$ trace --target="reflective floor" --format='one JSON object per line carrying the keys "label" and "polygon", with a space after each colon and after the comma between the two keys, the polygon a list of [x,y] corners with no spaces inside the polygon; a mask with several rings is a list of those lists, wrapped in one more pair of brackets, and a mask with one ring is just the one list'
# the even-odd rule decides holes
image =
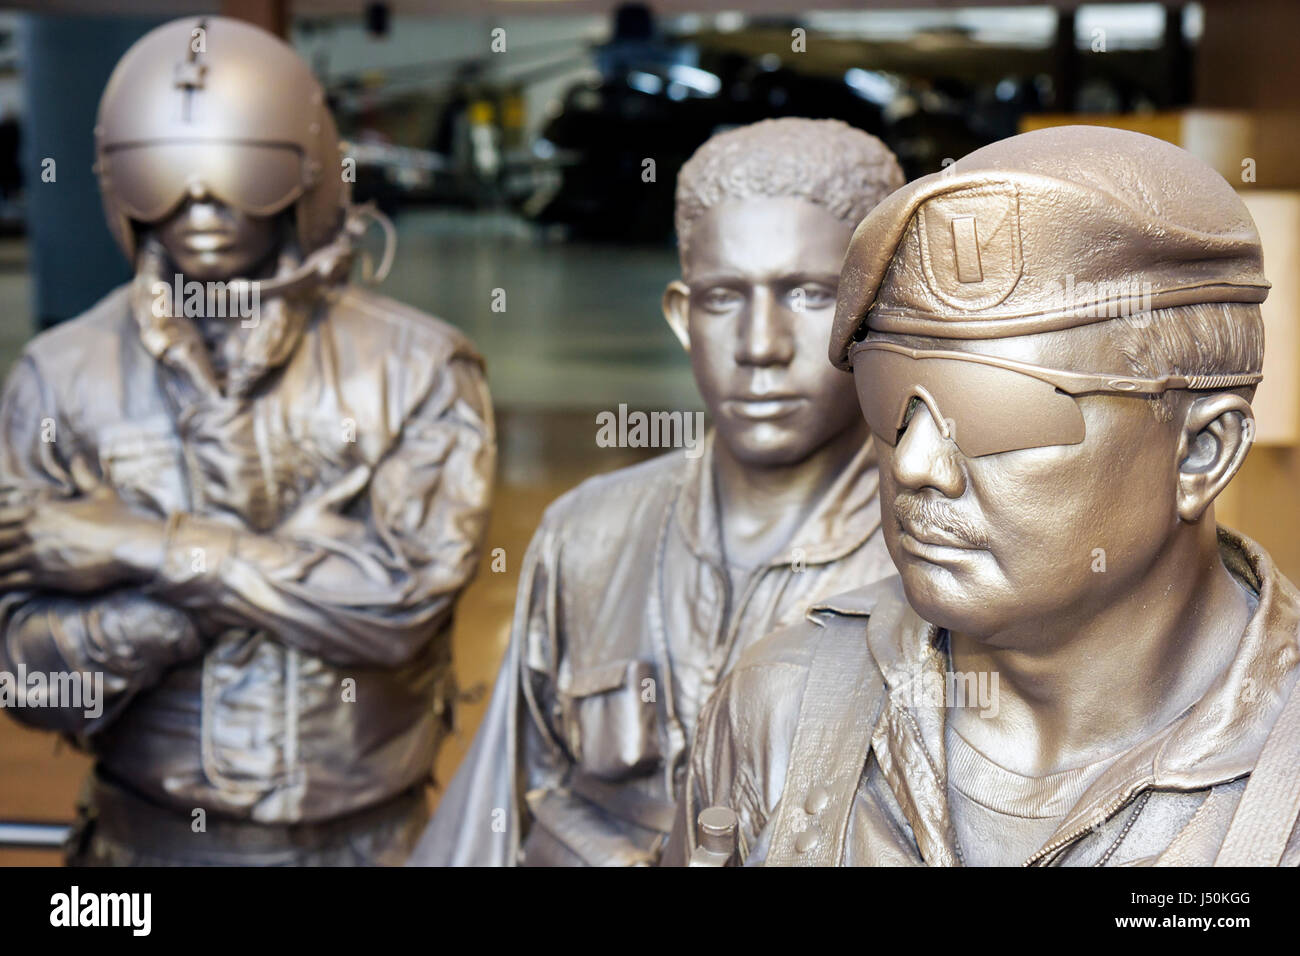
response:
{"label": "reflective floor", "polygon": [[659,303],[665,285],[679,274],[674,249],[549,241],[507,216],[415,212],[399,219],[399,255],[383,292],[448,320],[467,332],[486,356],[495,404],[502,409],[574,409],[615,408],[621,401],[642,408],[701,409],[684,355],[662,319]]}

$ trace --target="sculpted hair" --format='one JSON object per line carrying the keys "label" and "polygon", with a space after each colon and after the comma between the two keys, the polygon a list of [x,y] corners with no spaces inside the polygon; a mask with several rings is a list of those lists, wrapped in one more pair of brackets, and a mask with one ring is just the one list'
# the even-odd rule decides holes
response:
{"label": "sculpted hair", "polygon": [[766,120],[715,135],[705,142],[682,168],[677,179],[675,221],[681,257],[688,255],[692,223],[709,208],[728,200],[741,200],[753,197],[797,197],[828,209],[833,215],[856,226],[875,205],[905,182],[896,157],[879,139],[837,120],[781,119]]}
{"label": "sculpted hair", "polygon": [[[1248,303],[1204,303],[1118,317],[1109,323],[1115,345],[1126,357],[1134,372],[1145,377],[1158,377],[1171,374],[1223,374],[1257,372],[1262,369],[1264,350],[1264,329],[1260,305]],[[1173,419],[1176,396],[1167,394],[1151,398],[1151,403],[1158,419],[1164,423]]]}

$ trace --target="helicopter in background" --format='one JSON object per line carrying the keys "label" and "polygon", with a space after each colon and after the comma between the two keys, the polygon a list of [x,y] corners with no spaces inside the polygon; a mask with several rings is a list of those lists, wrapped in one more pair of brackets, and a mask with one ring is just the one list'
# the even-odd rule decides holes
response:
{"label": "helicopter in background", "polygon": [[[798,20],[751,20],[743,29],[666,34],[643,4],[625,4],[614,12],[610,39],[600,43],[537,44],[509,58],[478,56],[368,76],[345,77],[330,84],[331,97],[357,163],[356,199],[371,199],[391,213],[416,204],[507,210],[573,237],[652,242],[671,239],[674,183],[680,166],[711,134],[735,126],[779,116],[839,119],[881,138],[898,155],[908,179],[931,172],[978,147],[1016,132],[1022,114],[1098,104],[1118,110],[1177,104],[1185,51],[1117,51],[1092,59],[1069,42],[1030,47],[979,42],[961,29],[930,30],[919,40],[876,41],[853,35],[813,34],[804,53],[790,49]],[[526,127],[526,97],[535,83],[569,80],[553,113],[533,134]]]}

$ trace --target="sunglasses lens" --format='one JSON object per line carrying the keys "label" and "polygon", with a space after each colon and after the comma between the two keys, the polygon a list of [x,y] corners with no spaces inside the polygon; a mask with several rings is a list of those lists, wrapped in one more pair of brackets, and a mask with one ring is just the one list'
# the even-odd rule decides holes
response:
{"label": "sunglasses lens", "polygon": [[292,148],[251,144],[183,142],[151,144],[114,149],[103,156],[104,172],[112,191],[132,219],[151,224],[165,217],[185,199],[191,182],[199,182],[215,198],[250,215],[264,217],[278,213],[299,197],[303,189],[300,155]]}
{"label": "sunglasses lens", "polygon": [[894,446],[905,416],[907,401],[912,395],[907,389],[904,362],[911,362],[906,356],[881,350],[862,350],[852,357],[854,379],[861,409],[873,436],[890,447]]}
{"label": "sunglasses lens", "polygon": [[920,358],[880,349],[864,349],[854,355],[854,374],[863,414],[874,435],[889,446],[896,444],[910,400],[921,386],[933,397],[946,421],[951,436],[966,457],[977,457],[1021,449],[1080,443],[1085,435],[1083,416],[1074,398],[1057,390],[1049,383],[1017,371],[958,359]]}

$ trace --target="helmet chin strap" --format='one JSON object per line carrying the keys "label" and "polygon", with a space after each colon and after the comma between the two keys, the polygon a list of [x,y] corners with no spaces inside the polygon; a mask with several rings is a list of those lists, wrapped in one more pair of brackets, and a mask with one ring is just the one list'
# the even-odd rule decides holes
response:
{"label": "helmet chin strap", "polygon": [[[286,274],[263,280],[235,279],[227,283],[227,289],[234,294],[246,294],[255,289],[261,299],[293,294],[321,285],[333,285],[345,280],[359,251],[362,258],[362,281],[372,285],[382,282],[391,270],[396,248],[396,232],[392,222],[371,203],[347,207],[343,224],[333,240],[304,258],[298,266]],[[371,223],[379,225],[384,234],[384,251],[376,268],[369,253],[358,248]]]}

